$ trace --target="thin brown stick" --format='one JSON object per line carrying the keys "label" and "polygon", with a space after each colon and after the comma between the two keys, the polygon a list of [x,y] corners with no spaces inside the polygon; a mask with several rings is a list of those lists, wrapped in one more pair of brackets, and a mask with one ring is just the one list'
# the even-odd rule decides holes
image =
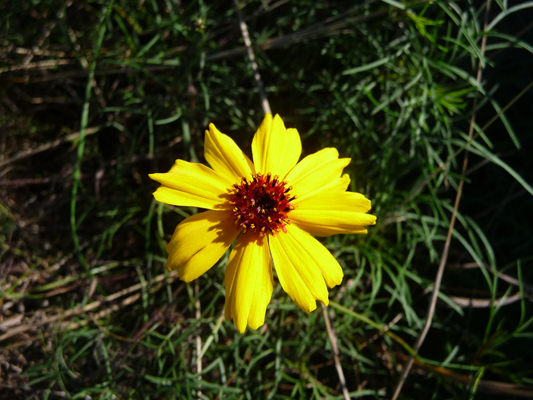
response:
{"label": "thin brown stick", "polygon": [[[533,294],[533,285],[529,284],[525,282],[521,282],[517,279],[509,275],[499,272],[497,273],[498,278],[506,282],[515,286],[520,286],[521,284],[524,290],[525,291]],[[493,269],[488,265],[483,264],[481,265],[475,262],[470,262],[468,263],[460,264],[454,263],[456,264],[449,264],[449,267],[456,268],[470,269],[473,268],[482,268],[491,273],[494,273]]]}
{"label": "thin brown stick", "polygon": [[495,307],[501,305],[503,306],[508,305],[520,300],[522,297],[522,293],[518,292],[511,296],[505,296],[494,300],[492,299],[476,299],[461,297],[453,296],[449,296],[449,299],[455,303],[458,306],[462,308],[488,308],[493,306]]}
{"label": "thin brown stick", "polygon": [[17,54],[26,55],[39,56],[48,56],[60,58],[63,58],[67,56],[67,53],[62,51],[57,51],[43,50],[35,47],[31,49],[21,48],[23,47],[18,47],[13,50]]}
{"label": "thin brown stick", "polygon": [[[452,214],[445,244],[436,277],[432,296],[425,325],[418,339],[413,348],[417,354],[424,341],[431,326],[444,271],[448,256],[452,236],[464,184],[464,180],[460,180],[455,200],[454,208]],[[413,355],[410,355],[405,365],[391,400],[396,400],[411,369],[414,359]],[[481,43],[481,57],[478,64],[477,77],[478,85],[481,81],[482,75],[482,67],[485,50],[487,36],[483,35]],[[478,93],[476,89],[473,107],[473,111],[470,124],[468,139],[469,144],[473,138],[476,117],[477,95]],[[487,30],[489,10],[490,10],[490,0],[487,0],[487,4],[485,12],[484,31]],[[462,175],[466,172],[468,164],[468,147],[467,145],[462,168]]]}
{"label": "thin brown stick", "polygon": [[[14,162],[34,155],[58,146],[63,143],[70,142],[77,140],[80,136],[80,132],[75,132],[64,137],[42,145],[37,147],[37,148],[20,151],[20,152],[9,158],[4,160],[0,160],[0,167],[7,165]],[[85,132],[85,136],[93,134],[101,130],[105,126],[96,126],[98,127],[87,128]]]}
{"label": "thin brown stick", "polygon": [[10,343],[9,345],[2,347],[0,347],[0,351],[5,351],[13,349],[18,347],[27,345],[32,343],[43,338],[44,337],[48,337],[49,333],[45,332],[41,332],[40,334],[20,341],[18,342]]}
{"label": "thin brown stick", "polygon": [[61,60],[46,60],[37,62],[33,62],[26,64],[17,65],[9,67],[0,68],[0,74],[7,72],[10,72],[22,70],[43,69],[49,69],[54,68],[61,65],[66,65],[71,64],[74,62],[71,60],[59,59]]}
{"label": "thin brown stick", "polygon": [[[4,334],[0,336],[0,341],[5,340],[11,337],[53,322],[73,316],[82,314],[97,308],[103,304],[107,303],[134,292],[141,290],[142,286],[141,283],[139,283],[108,296],[102,301],[98,300],[88,304],[83,307],[79,307],[45,318],[40,321],[36,321],[29,324],[21,325],[10,329]],[[120,305],[113,305],[106,309],[101,311],[95,315],[96,318],[100,318],[113,312],[136,301],[140,296],[139,294],[135,294],[121,301]],[[162,282],[167,278],[167,274],[160,274],[151,282],[153,285],[157,285],[157,290],[162,286]],[[171,282],[177,278],[177,271],[173,271],[168,274],[168,278]]]}
{"label": "thin brown stick", "polygon": [[331,324],[327,310],[327,308],[321,303],[323,313],[328,334],[329,339],[332,346],[332,351],[336,368],[340,383],[343,395],[345,400],[350,400],[349,392],[347,390],[345,377],[340,362],[339,353],[337,345],[337,338],[334,329]]}
{"label": "thin brown stick", "polygon": [[239,20],[240,27],[250,62],[254,75],[255,80],[257,85],[262,107],[265,114],[271,114],[271,109],[268,101],[265,95],[262,81],[259,73],[257,64],[255,60],[255,56],[252,47],[247,26],[243,18],[238,2],[238,0],[234,0],[237,13]]}
{"label": "thin brown stick", "polygon": [[[197,323],[198,328],[196,332],[196,364],[197,374],[199,374],[202,372],[202,360],[201,356],[202,350],[202,342],[200,334],[200,322]],[[200,294],[198,279],[195,282],[195,292],[196,300],[195,304],[196,308],[196,320],[199,321],[201,317],[201,304],[199,298],[199,292]],[[198,398],[202,398],[202,391],[198,390],[197,394]],[[198,380],[200,381],[202,380],[202,376],[198,375]]]}
{"label": "thin brown stick", "polygon": [[[44,30],[41,36],[34,47],[34,49],[37,49],[42,46],[44,42],[49,36],[51,32],[57,24],[56,21],[49,21],[45,26]],[[35,53],[31,52],[27,54],[23,62],[23,65],[27,65],[31,62],[33,58]]]}
{"label": "thin brown stick", "polygon": [[[517,396],[533,398],[533,386],[519,385],[510,383],[486,380],[481,380],[479,383],[477,388],[478,392],[488,393],[492,395]],[[414,363],[420,374],[428,371],[438,375],[445,379],[455,381],[467,385],[473,385],[476,380],[468,376],[459,374],[447,368],[424,363],[423,361],[416,359]],[[400,352],[394,352],[396,358],[401,361],[406,362],[409,356]]]}
{"label": "thin brown stick", "polygon": [[[371,14],[345,20],[344,22],[322,27],[317,24],[317,28],[307,27],[299,31],[279,37],[270,38],[255,46],[262,50],[273,50],[281,47],[285,47],[300,43],[306,40],[313,40],[325,37],[339,34],[343,34],[349,31],[349,27],[355,24],[384,17],[388,14],[388,10],[383,10]],[[164,71],[176,68],[172,60],[163,60],[161,65],[146,65],[142,68],[117,68],[106,70],[103,69],[95,71],[95,76],[104,76],[121,74],[136,74],[148,72]],[[31,77],[31,82],[34,83],[51,81],[61,79],[84,77],[88,75],[87,71],[66,71],[58,74],[49,74],[37,77]],[[230,50],[224,50],[214,53],[205,55],[205,61],[214,61],[238,56],[247,53],[246,45]],[[187,50],[187,46],[180,46],[179,51]]]}
{"label": "thin brown stick", "polygon": [[400,313],[388,324],[379,331],[372,337],[367,341],[362,343],[360,347],[360,349],[362,349],[370,344],[388,332],[392,326],[393,326],[404,316]]}

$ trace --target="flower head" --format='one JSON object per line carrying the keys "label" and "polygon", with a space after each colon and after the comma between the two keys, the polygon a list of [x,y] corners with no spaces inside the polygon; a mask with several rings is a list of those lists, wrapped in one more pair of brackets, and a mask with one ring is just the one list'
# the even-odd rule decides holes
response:
{"label": "flower head", "polygon": [[281,118],[267,114],[252,141],[253,163],[239,148],[231,138],[221,132],[211,123],[205,137],[205,157],[211,168],[200,164],[177,160],[169,172],[150,174],[151,178],[162,184],[153,194],[158,201],[173,205],[199,207],[209,210],[184,219],[177,227],[167,247],[168,254],[167,269],[178,269],[178,277],[187,282],[194,280],[211,268],[237,239],[230,255],[225,275],[226,300],[225,305],[225,318],[233,321],[240,333],[244,332],[248,324],[253,330],[263,325],[267,306],[270,301],[273,289],[272,262],[283,289],[299,307],[308,313],[316,309],[316,299],[328,306],[328,289],[341,283],[343,275],[340,265],[326,248],[312,236],[327,236],[343,233],[366,233],[364,226],[375,224],[376,217],[368,214],[372,203],[361,194],[347,191],[350,179],[347,174],[341,174],[351,159],[341,158],[335,148],[326,148],[304,158],[298,163],[302,150],[300,137],[296,129],[286,129]]}

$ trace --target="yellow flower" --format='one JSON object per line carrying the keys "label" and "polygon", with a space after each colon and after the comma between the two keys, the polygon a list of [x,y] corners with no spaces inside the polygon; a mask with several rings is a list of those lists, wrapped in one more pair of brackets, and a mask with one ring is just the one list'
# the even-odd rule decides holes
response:
{"label": "yellow flower", "polygon": [[312,236],[328,236],[341,233],[366,233],[364,226],[375,224],[376,217],[365,213],[371,208],[371,202],[361,194],[347,191],[350,180],[348,174],[340,175],[351,159],[340,159],[336,148],[326,148],[304,158],[298,163],[302,150],[300,137],[296,129],[286,129],[281,118],[267,114],[252,141],[253,163],[239,148],[234,141],[211,124],[205,136],[205,157],[211,168],[200,164],[177,160],[169,172],[150,174],[151,178],[163,184],[153,193],[156,200],[167,204],[205,208],[209,210],[184,219],[177,227],[167,247],[168,254],[167,269],[178,269],[179,278],[187,282],[196,279],[216,263],[236,239],[236,243],[230,255],[225,275],[226,300],[225,305],[226,320],[233,320],[239,332],[244,332],[248,324],[253,330],[263,325],[267,306],[270,301],[273,289],[272,261],[283,289],[299,307],[308,313],[316,309],[316,299],[328,306],[328,287],[333,287],[341,283],[343,276],[342,268],[328,250]]}

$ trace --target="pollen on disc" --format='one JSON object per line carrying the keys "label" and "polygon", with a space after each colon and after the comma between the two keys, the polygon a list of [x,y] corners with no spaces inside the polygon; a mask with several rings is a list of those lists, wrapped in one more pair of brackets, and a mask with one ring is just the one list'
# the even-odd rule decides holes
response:
{"label": "pollen on disc", "polygon": [[262,236],[268,233],[273,234],[280,231],[286,232],[286,224],[290,223],[286,215],[295,207],[291,202],[296,198],[290,194],[291,187],[287,187],[285,182],[279,180],[277,176],[272,177],[271,174],[254,174],[249,182],[244,177],[239,184],[233,184],[230,202],[233,208],[232,214],[235,218],[236,229],[251,230],[258,233]]}

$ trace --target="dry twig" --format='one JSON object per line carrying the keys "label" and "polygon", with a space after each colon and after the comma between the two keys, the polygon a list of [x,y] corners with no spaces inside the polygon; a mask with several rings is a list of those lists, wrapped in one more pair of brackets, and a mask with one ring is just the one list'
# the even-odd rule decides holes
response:
{"label": "dry twig", "polygon": [[346,400],[350,399],[349,393],[347,389],[345,377],[340,362],[339,353],[337,345],[337,338],[334,329],[331,324],[327,309],[323,304],[321,304],[324,317],[328,334],[329,339],[332,346],[332,351],[336,368],[340,383],[343,395]]}
{"label": "dry twig", "polygon": [[[477,387],[478,392],[488,393],[492,395],[517,396],[531,398],[533,398],[533,387],[528,386],[488,380],[480,380]],[[421,374],[427,371],[437,374],[443,378],[461,383],[467,385],[472,385],[476,382],[474,378],[456,373],[447,368],[427,364],[415,359],[414,364]],[[399,352],[395,352],[395,356],[398,360],[406,362],[408,360],[408,356]]]}
{"label": "dry twig", "polygon": [[[11,329],[4,334],[0,336],[0,342],[14,336],[45,325],[51,323],[77,315],[83,314],[95,309],[106,303],[114,301],[121,297],[141,290],[143,284],[139,283],[108,296],[103,300],[95,301],[84,306],[80,307],[57,314],[53,316],[44,318],[40,321],[36,321],[30,324],[20,325]],[[140,298],[140,294],[137,293],[126,298],[119,304],[114,304],[106,309],[102,310],[95,315],[95,318],[101,318],[114,312],[134,302]],[[163,282],[167,277],[172,283],[177,277],[177,272],[175,271],[168,274],[160,274],[151,282],[158,289],[163,286]],[[67,324],[71,329],[79,324],[72,324],[67,321],[62,324]]]}
{"label": "dry twig", "polygon": [[[34,155],[47,150],[51,149],[60,145],[67,142],[72,142],[79,139],[81,132],[75,132],[64,137],[42,145],[37,147],[37,148],[20,151],[20,152],[9,158],[4,160],[0,160],[0,167],[2,167],[9,164]],[[96,126],[98,127],[87,128],[85,132],[85,136],[91,135],[101,130],[104,126]]]}
{"label": "dry twig", "polygon": [[[425,325],[418,339],[413,348],[417,353],[422,345],[430,328],[434,313],[445,267],[447,259],[451,240],[464,184],[464,180],[460,180],[457,192],[453,211],[448,231],[447,236],[436,277],[432,296]],[[405,365],[395,390],[391,399],[396,400],[411,369],[414,359],[413,355],[410,355]],[[477,96],[474,99],[473,110],[470,125],[468,138],[470,143],[473,137],[476,116]],[[484,32],[487,30],[489,10],[490,10],[490,0],[487,0],[487,6],[485,12]],[[480,59],[478,64],[477,79],[478,85],[481,81],[483,60]],[[462,175],[466,172],[468,164],[468,150],[465,154],[462,169]],[[484,57],[486,41],[486,35],[484,35],[481,44],[481,57]]]}
{"label": "dry twig", "polygon": [[238,2],[238,0],[234,0],[237,13],[239,20],[240,27],[245,44],[247,52],[254,75],[254,78],[256,82],[261,100],[262,107],[265,114],[271,114],[271,109],[268,101],[265,95],[262,81],[258,70],[258,66],[255,60],[255,56],[252,47],[247,26],[243,18]]}

